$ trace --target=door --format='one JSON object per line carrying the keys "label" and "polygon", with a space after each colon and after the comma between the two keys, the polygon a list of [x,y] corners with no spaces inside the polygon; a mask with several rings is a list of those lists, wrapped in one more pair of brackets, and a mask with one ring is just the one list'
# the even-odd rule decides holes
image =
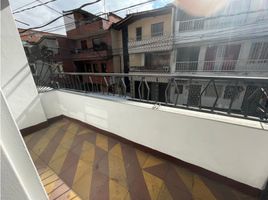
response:
{"label": "door", "polygon": [[214,69],[216,57],[217,51],[217,46],[212,46],[214,47],[207,47],[205,56],[204,71],[213,71]]}
{"label": "door", "polygon": [[201,85],[190,85],[189,90],[188,98],[187,103],[190,106],[198,106],[199,104],[200,95],[201,91]]}
{"label": "door", "polygon": [[158,99],[159,102],[165,102],[165,92],[167,85],[167,83],[159,83],[159,86]]}
{"label": "door", "polygon": [[235,66],[237,62],[239,56],[240,50],[241,45],[239,44],[235,44],[237,45],[227,45],[225,49],[224,58],[222,66],[222,70],[225,71],[231,71],[235,70]]}

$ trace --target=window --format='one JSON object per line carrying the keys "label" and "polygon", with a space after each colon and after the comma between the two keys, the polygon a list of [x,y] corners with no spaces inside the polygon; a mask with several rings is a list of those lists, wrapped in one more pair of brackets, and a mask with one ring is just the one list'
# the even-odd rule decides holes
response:
{"label": "window", "polygon": [[169,66],[170,64],[170,53],[168,52],[157,52],[153,53],[146,53],[145,56],[145,67],[149,67],[147,68],[154,67],[160,67]]}
{"label": "window", "polygon": [[[216,97],[216,94],[215,89],[213,85],[209,85],[207,89],[206,88],[205,93],[204,95],[208,97]],[[220,98],[221,95],[223,90],[223,86],[219,85],[216,85],[216,87],[217,93]]]}
{"label": "window", "polygon": [[93,71],[94,73],[98,73],[98,64],[93,64]]}
{"label": "window", "polygon": [[238,98],[240,93],[243,89],[241,86],[226,86],[225,89],[224,93],[224,97],[222,98],[227,99],[232,99],[234,96],[234,98]]}
{"label": "window", "polygon": [[87,45],[87,41],[85,40],[81,40],[81,49],[83,49],[83,50],[88,48]]}
{"label": "window", "polygon": [[151,36],[153,37],[158,36],[162,36],[163,34],[163,22],[159,23],[153,24],[151,26]]}
{"label": "window", "polygon": [[141,41],[142,39],[142,27],[138,27],[137,29],[136,27],[136,41]]}
{"label": "window", "polygon": [[108,46],[107,45],[103,40],[102,38],[96,38],[92,40],[93,48],[96,52],[97,51],[106,50]]}
{"label": "window", "polygon": [[101,63],[101,65],[102,73],[106,73],[107,67],[106,68],[106,63]]}
{"label": "window", "polygon": [[227,45],[225,46],[225,50],[223,60],[224,60],[222,66],[222,71],[230,71],[235,70],[235,68],[240,52],[241,44],[230,44],[232,45]]}
{"label": "window", "polygon": [[198,61],[200,49],[200,47],[193,46],[191,47],[182,47],[177,49],[177,59],[176,70],[181,71],[196,71],[198,66]]}
{"label": "window", "polygon": [[253,62],[254,64],[254,60],[262,59],[260,60],[268,59],[268,42],[264,42],[264,43],[259,42],[257,43],[253,43],[250,50],[249,56],[250,62]]}

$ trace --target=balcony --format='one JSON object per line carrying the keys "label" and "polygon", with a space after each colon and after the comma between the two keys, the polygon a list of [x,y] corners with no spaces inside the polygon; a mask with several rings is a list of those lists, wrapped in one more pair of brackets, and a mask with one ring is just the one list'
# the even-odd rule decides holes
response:
{"label": "balcony", "polygon": [[[184,167],[175,164],[159,156],[117,139],[113,136],[108,135],[104,132],[67,117],[63,117],[52,123],[46,128],[24,137],[25,142],[40,176],[43,184],[50,199],[73,199],[77,200],[100,199],[175,199],[190,199],[195,198],[204,199],[221,199],[217,197],[223,194],[237,200],[242,198],[255,199],[232,188],[193,172]],[[200,189],[203,192],[195,192]]]}
{"label": "balcony", "polygon": [[[183,21],[177,21],[175,26],[176,38],[175,43],[185,43],[190,41],[193,42],[198,41],[202,41],[214,39],[216,34],[218,40],[231,38],[238,37],[253,35],[256,37],[259,36],[265,36],[263,31],[268,29],[267,23],[268,17],[267,10],[263,9],[258,11],[252,11],[228,15],[216,16],[204,18],[194,19]],[[220,32],[223,34],[218,34],[220,29]]]}
{"label": "balcony", "polygon": [[[1,198],[20,200],[112,199],[198,199],[202,200],[217,199],[253,199],[268,199],[263,191],[267,186],[268,149],[267,106],[265,102],[267,95],[267,77],[220,77],[191,75],[151,74],[83,73],[52,73],[47,77],[38,74],[35,85],[7,0],[0,11],[4,19],[1,38],[2,45],[1,94]],[[223,82],[230,84],[224,95],[220,94],[221,88],[217,86]],[[212,96],[213,102],[209,105],[205,104],[204,96]],[[186,103],[179,98],[186,96],[190,100]],[[243,106],[234,107],[243,98]],[[228,109],[222,109],[221,104],[227,105]],[[133,79],[140,80],[133,84]],[[156,93],[157,99],[152,98]],[[219,102],[223,96],[224,101]]]}
{"label": "balcony", "polygon": [[[252,102],[261,97],[259,93],[267,82],[267,78],[239,78],[231,77],[227,78],[161,75],[157,74],[127,74],[59,73],[51,76],[49,82],[39,81],[40,97],[42,105],[48,119],[48,125],[36,131],[31,132],[35,126],[21,131],[29,134],[24,139],[44,187],[50,199],[124,199],[193,199],[220,199],[222,195],[227,195],[235,199],[247,198],[255,200],[261,191],[243,186],[245,190],[234,186],[238,180],[261,188],[264,180],[256,181],[255,176],[262,177],[265,166],[255,171],[252,176],[247,176],[260,158],[255,156],[259,151],[266,152],[267,148],[266,142],[265,117],[266,111],[261,111],[258,106],[258,116],[252,115]],[[214,85],[225,80],[234,85],[238,82],[246,84],[253,82],[259,86],[253,91],[254,95],[245,95],[245,103],[240,113],[234,110],[237,90],[233,90],[229,95],[228,110],[219,109],[217,102],[218,96],[212,106],[205,106],[203,95],[208,87],[204,87],[200,93],[189,92],[187,105],[182,104],[178,101],[173,102],[170,89],[174,87],[177,95],[182,95],[176,88],[187,79],[187,85],[200,81]],[[149,100],[152,89],[149,83],[153,79],[160,81],[167,79],[165,102]],[[135,79],[140,79],[140,84],[138,89],[140,97],[136,98],[128,91],[129,83]],[[94,80],[89,83],[81,81],[87,79]],[[231,171],[226,163],[232,163]],[[96,84],[95,79],[102,80]],[[257,148],[251,143],[258,144]],[[266,154],[262,156],[265,161]],[[100,83],[100,87],[95,86]]]}
{"label": "balcony", "polygon": [[105,59],[110,58],[108,57],[112,55],[111,54],[110,50],[99,50],[97,51],[92,48],[88,49],[75,49],[72,51],[71,52],[71,58],[74,60],[92,60],[101,59]]}
{"label": "balcony", "polygon": [[254,59],[256,60],[250,59],[252,60],[233,60],[211,61],[185,61],[177,62],[176,65],[176,71],[178,72],[203,73],[214,73],[219,75],[222,74],[222,75],[227,74],[240,75],[251,74],[255,76],[266,76],[268,73],[268,60],[266,59]]}

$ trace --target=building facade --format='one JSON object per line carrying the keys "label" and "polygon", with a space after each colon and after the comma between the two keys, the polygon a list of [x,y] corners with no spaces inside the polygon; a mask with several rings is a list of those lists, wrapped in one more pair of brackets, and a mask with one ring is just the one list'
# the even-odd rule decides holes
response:
{"label": "building facade", "polygon": [[[124,69],[124,72],[133,74],[138,73],[170,73],[173,71],[171,67],[173,55],[173,30],[175,7],[169,4],[168,6],[158,9],[141,12],[127,15],[127,17],[117,23],[112,27],[117,31],[119,35],[122,35],[122,44],[118,46],[123,50],[118,52],[122,57],[121,67],[122,65]],[[143,84],[140,87],[141,80],[137,79],[134,77],[131,83],[131,92],[134,97],[139,98],[138,88],[142,87],[141,97],[145,97],[147,88],[146,86],[148,83],[148,86],[151,90],[149,99],[153,100],[157,98],[162,98],[162,94],[167,83],[167,80],[162,80],[158,81],[155,79],[146,80],[146,85]]]}
{"label": "building facade", "polygon": [[[33,30],[20,33],[20,35],[26,55],[31,69],[32,74],[37,84],[40,79],[50,81],[51,74],[54,72],[59,72],[63,71],[63,65],[71,65],[68,61],[69,54],[69,50],[68,39],[63,35],[56,34],[40,31]],[[23,29],[19,29],[19,32],[25,31]]]}
{"label": "building facade", "polygon": [[[256,1],[246,0],[244,1],[232,0],[226,7],[219,12],[209,17],[202,18],[190,15],[178,7],[175,18],[174,51],[176,55],[175,70],[175,74],[190,75],[213,76],[252,76],[250,77],[268,76],[268,14],[267,10],[268,4],[260,0]],[[179,97],[180,103],[196,106],[199,104],[200,94],[203,93],[202,100],[203,106],[211,106],[215,100],[216,96],[214,86],[210,85],[206,88],[207,83],[201,81],[194,83],[177,83],[181,89]],[[258,87],[254,82],[250,85],[243,85],[238,82],[236,85],[229,85],[226,81],[216,85],[219,98],[216,106],[223,109],[228,109],[229,102],[233,99],[233,109],[237,109],[243,106],[243,100],[245,95],[251,95],[254,89]],[[175,99],[175,92],[172,93],[171,101]],[[194,102],[188,99],[196,99]],[[266,90],[268,89],[268,84]]]}
{"label": "building facade", "polygon": [[109,29],[112,24],[120,20],[120,17],[112,13],[110,13],[104,18],[97,16],[80,9],[75,10],[64,14],[64,19],[67,37],[71,46],[70,51],[71,52],[70,59],[72,65],[68,66],[64,66],[64,71],[81,72],[92,72],[96,73],[103,72],[103,73],[110,72],[117,72],[121,70],[117,66],[113,66],[112,51],[112,45],[111,32]]}

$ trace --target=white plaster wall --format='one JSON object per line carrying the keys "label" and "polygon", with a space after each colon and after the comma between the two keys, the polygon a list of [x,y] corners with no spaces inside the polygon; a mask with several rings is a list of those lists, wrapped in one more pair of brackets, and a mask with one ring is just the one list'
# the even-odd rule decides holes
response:
{"label": "white plaster wall", "polygon": [[29,153],[17,126],[8,107],[6,100],[3,95],[0,89],[1,111],[1,137],[0,141],[1,145],[1,153],[3,157],[1,157],[1,192],[2,196],[1,199],[10,200],[22,200],[26,199],[33,200],[47,200],[46,192],[45,192],[38,174],[32,161]]}
{"label": "white plaster wall", "polygon": [[[18,200],[16,199],[24,200],[28,200],[29,198],[24,190],[22,185],[21,185],[19,180],[14,171],[11,164],[8,159],[4,151],[1,146],[1,149],[1,193],[1,197],[2,199],[13,200]],[[13,185],[12,186],[12,187],[9,186]]]}
{"label": "white plaster wall", "polygon": [[147,146],[175,157],[246,184],[261,189],[268,177],[268,159],[267,155],[268,149],[268,131],[262,129],[262,125],[258,122],[222,116],[185,110],[164,107],[160,107],[158,110],[152,109],[152,105],[112,98],[108,99],[92,97],[84,95],[61,91],[54,91],[41,94],[41,99],[48,118],[54,117],[62,114],[82,121],[102,129],[106,130],[143,145]]}
{"label": "white plaster wall", "polygon": [[30,70],[26,56],[21,42],[18,31],[16,26],[8,4],[8,0],[1,1],[2,6],[1,11],[1,18],[5,19],[1,21],[1,87],[10,107],[12,113],[20,129],[21,129],[46,121],[46,117],[39,99],[35,84],[32,76]]}

